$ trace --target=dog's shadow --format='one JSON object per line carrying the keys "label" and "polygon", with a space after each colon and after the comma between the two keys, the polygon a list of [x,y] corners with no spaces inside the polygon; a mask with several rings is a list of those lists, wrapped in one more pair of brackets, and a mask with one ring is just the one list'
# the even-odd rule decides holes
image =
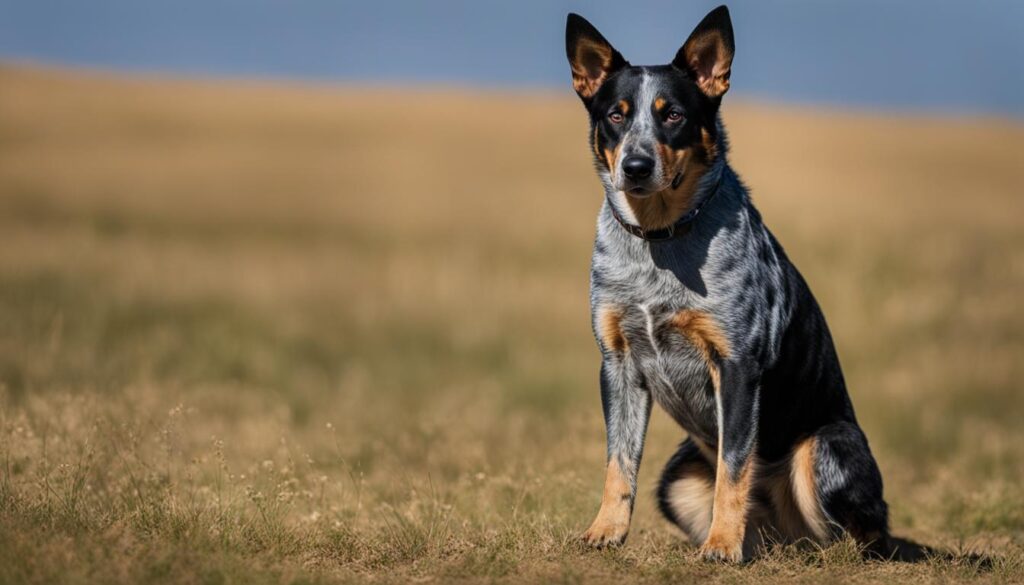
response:
{"label": "dog's shadow", "polygon": [[990,555],[967,552],[955,552],[941,549],[927,545],[902,537],[890,536],[889,541],[890,552],[887,556],[883,556],[876,552],[866,551],[864,557],[873,560],[906,563],[920,563],[932,560],[938,560],[951,563],[971,565],[980,571],[989,571],[993,569],[996,559]]}
{"label": "dog's shadow", "polygon": [[[971,552],[947,550],[923,544],[907,538],[891,536],[884,542],[876,541],[869,544],[858,544],[851,537],[847,536],[829,545],[821,545],[807,539],[802,539],[795,542],[782,542],[769,539],[747,561],[754,563],[769,559],[780,553],[784,559],[794,551],[830,556],[827,551],[832,546],[851,546],[858,550],[860,558],[865,562],[880,563],[901,563],[914,564],[936,562],[967,568],[979,573],[995,570],[999,558],[991,555]],[[804,561],[815,562],[808,559]]]}
{"label": "dog's shadow", "polygon": [[[702,222],[688,224],[679,228],[681,233],[686,233],[687,237],[685,245],[679,245],[676,240],[650,242],[649,250],[652,262],[660,269],[670,271],[685,288],[700,297],[705,297],[709,294],[702,271],[706,267],[712,241],[722,233],[735,232],[741,228],[737,213],[738,208],[742,206],[742,201],[735,197],[719,196],[702,212]],[[725,265],[715,265],[714,271],[729,273],[736,267],[739,261],[736,257],[728,257],[721,261]],[[752,286],[753,282],[746,282],[746,287]]]}

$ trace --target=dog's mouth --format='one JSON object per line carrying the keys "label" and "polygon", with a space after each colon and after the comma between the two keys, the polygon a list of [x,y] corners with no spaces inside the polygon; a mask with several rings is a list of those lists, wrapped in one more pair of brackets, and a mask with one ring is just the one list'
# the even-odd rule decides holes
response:
{"label": "dog's mouth", "polygon": [[684,171],[679,171],[670,181],[664,182],[633,184],[628,183],[622,187],[621,191],[632,197],[639,198],[645,198],[659,192],[677,189],[680,185],[684,176]]}
{"label": "dog's mouth", "polygon": [[665,191],[671,188],[670,184],[663,184],[659,182],[652,184],[630,185],[625,185],[622,190],[623,192],[632,197],[639,198],[644,198],[649,197],[659,192]]}

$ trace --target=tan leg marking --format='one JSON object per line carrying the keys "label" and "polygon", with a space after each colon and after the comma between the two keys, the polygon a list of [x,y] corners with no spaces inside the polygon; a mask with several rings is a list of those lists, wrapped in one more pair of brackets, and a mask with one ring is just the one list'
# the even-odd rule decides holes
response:
{"label": "tan leg marking", "polygon": [[732,479],[722,458],[719,453],[716,477],[711,525],[707,539],[701,547],[700,554],[706,559],[739,562],[743,560],[743,545],[749,507],[749,498],[754,472],[753,457],[747,460],[736,481]]}
{"label": "tan leg marking", "polygon": [[629,528],[632,510],[632,490],[620,466],[616,457],[612,457],[607,467],[601,506],[597,516],[582,538],[584,542],[592,546],[600,547],[608,545],[620,545],[625,541]]}
{"label": "tan leg marking", "polygon": [[598,327],[600,340],[604,347],[612,351],[619,353],[625,352],[629,347],[628,341],[622,329],[622,320],[623,314],[620,308],[608,306],[601,306],[598,310]]}
{"label": "tan leg marking", "polygon": [[[704,557],[734,561],[742,560],[742,550],[753,474],[753,456],[748,460],[741,471],[737,480],[732,479],[722,458],[720,443],[715,456],[716,475],[714,489],[712,519],[707,538],[701,548],[701,553]],[[730,354],[730,345],[727,338],[712,316],[700,311],[685,309],[673,316],[673,324],[699,352],[707,365],[715,391],[719,393],[721,382],[718,361]],[[708,446],[703,445],[702,453],[710,455]]]}
{"label": "tan leg marking", "polygon": [[803,441],[794,449],[790,466],[790,482],[792,489],[793,499],[801,517],[811,535],[820,542],[824,542],[829,538],[828,523],[821,506],[818,496],[815,469],[815,460],[816,438],[812,437]]}

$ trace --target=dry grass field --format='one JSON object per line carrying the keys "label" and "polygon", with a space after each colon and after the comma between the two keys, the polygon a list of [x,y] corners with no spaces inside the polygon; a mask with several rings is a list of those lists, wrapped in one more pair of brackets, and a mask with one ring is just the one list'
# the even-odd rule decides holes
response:
{"label": "dry grass field", "polygon": [[497,581],[594,582],[1023,582],[1024,564],[1024,124],[1000,120],[869,115],[763,106],[726,99],[734,165],[748,182],[765,217],[810,283],[829,318],[858,413],[883,471],[894,532],[951,553],[916,564],[863,562],[849,541],[820,550],[783,549],[740,568],[703,563],[656,512],[651,494],[657,474],[683,433],[658,411],[651,424],[635,524],[624,549],[587,551],[575,541],[597,510],[603,479],[604,437],[597,386],[598,354],[587,321],[588,263],[600,190],[587,156],[585,115],[568,86],[559,94],[387,90],[133,79],[5,66],[0,78],[0,583],[292,583]]}

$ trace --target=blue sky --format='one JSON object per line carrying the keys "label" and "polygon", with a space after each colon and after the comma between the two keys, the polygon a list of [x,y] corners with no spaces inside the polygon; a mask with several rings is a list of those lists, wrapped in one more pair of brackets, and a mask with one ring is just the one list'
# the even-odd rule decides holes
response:
{"label": "blue sky", "polygon": [[[315,0],[0,0],[0,59],[191,75],[306,79],[345,82],[452,84],[471,86],[569,88],[563,45],[565,13],[571,10],[585,15],[635,64],[667,63],[695,24],[716,2],[690,0],[633,2],[524,0],[515,2],[379,0],[371,3]],[[959,113],[996,113],[1024,117],[1024,0],[929,1],[743,0],[730,3],[736,34],[737,51],[733,75],[733,93],[755,98],[848,107]]]}

